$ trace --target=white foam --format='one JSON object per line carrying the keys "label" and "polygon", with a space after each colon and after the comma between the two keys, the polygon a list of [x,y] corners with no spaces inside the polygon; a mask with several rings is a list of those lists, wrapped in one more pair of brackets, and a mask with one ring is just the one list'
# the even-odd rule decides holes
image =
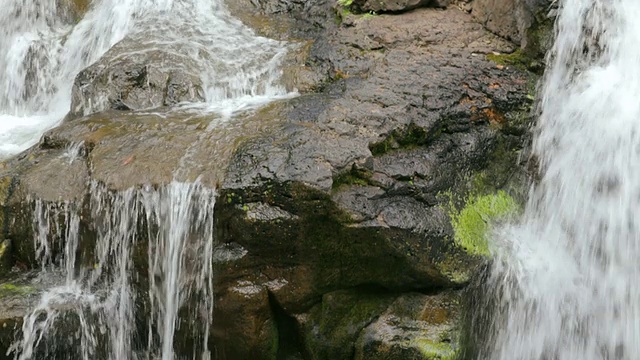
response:
{"label": "white foam", "polygon": [[558,32],[541,95],[541,110],[534,150],[540,161],[542,178],[533,191],[521,222],[502,229],[496,235],[497,256],[488,289],[501,289],[488,345],[480,359],[550,359],[577,360],[616,359],[636,359],[640,352],[640,289],[637,285],[640,274],[640,118],[640,3],[634,0],[564,0],[559,11]]}

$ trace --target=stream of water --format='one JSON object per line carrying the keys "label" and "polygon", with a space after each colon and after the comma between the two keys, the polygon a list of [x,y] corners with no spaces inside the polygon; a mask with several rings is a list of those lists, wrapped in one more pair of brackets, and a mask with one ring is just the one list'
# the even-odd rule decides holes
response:
{"label": "stream of water", "polygon": [[126,37],[133,45],[113,57],[120,57],[142,52],[160,49],[166,53],[190,59],[190,68],[200,74],[206,101],[201,109],[229,114],[252,105],[265,103],[289,94],[277,83],[280,76],[279,64],[288,49],[287,44],[255,35],[253,31],[231,16],[221,0],[92,0],[87,11],[76,24],[63,10],[78,0],[36,1],[8,0],[0,16],[0,86],[0,159],[17,153],[35,144],[45,130],[57,125],[70,109],[74,79],[79,72],[102,57],[113,46]]}
{"label": "stream of water", "polygon": [[640,354],[640,288],[636,283],[640,276],[640,102],[640,2],[633,0],[563,0],[560,5],[556,41],[549,58],[549,64],[541,94],[540,116],[533,150],[539,160],[541,178],[534,188],[520,223],[502,228],[496,236],[496,259],[487,286],[497,307],[493,314],[494,322],[480,359],[566,360],[637,359]]}
{"label": "stream of water", "polygon": [[[91,191],[91,219],[102,219],[93,225],[97,228],[95,242],[80,241],[80,216],[72,203],[46,204],[39,200],[35,202],[34,223],[36,255],[43,268],[40,277],[64,277],[64,284],[46,290],[36,307],[25,319],[22,329],[22,337],[11,349],[19,360],[36,358],[53,359],[124,359],[147,358],[169,360],[175,358],[174,337],[179,322],[178,313],[185,310],[189,320],[182,325],[183,336],[197,338],[190,350],[195,358],[210,358],[208,343],[213,298],[212,277],[212,258],[214,242],[213,223],[215,191],[196,183],[172,183],[159,189],[147,187],[114,194],[95,183]],[[148,275],[134,275],[143,269],[134,269],[134,257],[138,257],[137,264],[143,263],[141,256],[148,256]],[[145,281],[149,281],[148,294],[135,292]],[[135,306],[138,297],[146,297],[144,310]],[[148,324],[146,333],[137,325],[141,318]],[[77,261],[77,253],[85,256],[84,264]],[[141,249],[148,249],[147,255],[141,254]]]}
{"label": "stream of water", "polygon": [[[59,283],[44,292],[35,308],[24,320],[21,335],[8,351],[17,359],[107,359],[111,360],[140,359],[212,358],[208,344],[213,304],[214,205],[216,192],[197,181],[190,183],[175,181],[157,186],[148,185],[119,192],[110,191],[100,184],[91,183],[89,207],[67,202],[51,203],[33,199],[34,254],[42,267],[38,279]],[[279,84],[281,60],[289,48],[288,44],[258,36],[229,14],[221,0],[92,0],[88,9],[76,22],[62,11],[72,0],[44,1],[8,0],[0,17],[0,153],[0,159],[13,155],[35,144],[43,132],[59,124],[70,108],[73,82],[79,72],[99,59],[125,38],[136,46],[111,56],[116,57],[160,49],[167,53],[189,57],[202,82],[205,100],[204,104],[179,104],[180,108],[229,115],[241,110],[291,95]],[[72,144],[65,154],[69,162],[82,161],[83,144]],[[190,344],[177,345],[175,339],[178,331]],[[176,179],[186,169],[175,169]],[[133,268],[147,263],[147,269]]]}

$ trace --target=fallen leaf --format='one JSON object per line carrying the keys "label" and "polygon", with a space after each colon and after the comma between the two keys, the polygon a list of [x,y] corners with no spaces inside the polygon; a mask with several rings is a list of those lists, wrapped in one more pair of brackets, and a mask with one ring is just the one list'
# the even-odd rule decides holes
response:
{"label": "fallen leaf", "polygon": [[135,155],[132,155],[128,157],[123,161],[122,165],[123,163],[123,165],[127,165],[130,164],[134,159],[135,161]]}

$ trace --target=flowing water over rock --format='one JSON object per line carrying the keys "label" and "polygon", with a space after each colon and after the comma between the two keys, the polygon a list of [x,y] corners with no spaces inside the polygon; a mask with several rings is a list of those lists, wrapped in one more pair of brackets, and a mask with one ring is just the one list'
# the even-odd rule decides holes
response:
{"label": "flowing water over rock", "polygon": [[574,360],[605,359],[636,359],[640,353],[640,289],[636,283],[640,275],[640,223],[638,217],[640,194],[640,87],[640,21],[640,3],[633,0],[600,1],[596,0],[566,0],[561,3],[557,37],[542,93],[540,123],[533,150],[540,160],[541,179],[535,186],[521,223],[503,228],[497,235],[497,257],[487,286],[493,297],[488,300],[495,305],[493,327],[480,359],[551,359]]}
{"label": "flowing water over rock", "polygon": [[[227,114],[254,104],[264,103],[288,93],[276,83],[279,77],[278,64],[287,49],[286,45],[277,41],[255,36],[252,31],[230,15],[220,1],[190,0],[95,0],[77,24],[64,16],[64,4],[73,2],[65,0],[40,2],[27,2],[20,0],[9,0],[0,16],[0,47],[4,50],[0,62],[0,158],[19,152],[34,144],[43,132],[59,123],[70,108],[74,79],[79,72],[97,60],[115,44],[125,38],[129,39],[127,48],[117,56],[152,56],[160,50],[165,57],[189,58],[190,69],[201,84],[201,92],[206,104],[202,107]],[[82,113],[89,113],[94,106],[97,110],[106,99],[99,98],[90,104],[85,104]],[[164,72],[163,63],[157,63],[151,71]]]}
{"label": "flowing water over rock", "polygon": [[[41,268],[38,280],[59,283],[43,293],[37,305],[24,320],[20,337],[9,351],[18,359],[140,359],[211,358],[209,344],[213,302],[214,209],[216,190],[203,185],[186,174],[191,154],[187,150],[174,173],[174,181],[163,185],[150,185],[115,191],[95,181],[90,184],[90,200],[84,203],[32,200],[35,256]],[[180,91],[179,86],[187,81],[195,84],[189,97],[173,97],[182,100],[159,103],[149,102],[131,111],[162,107],[152,111],[162,118],[173,116],[176,109],[201,115],[215,113],[203,133],[211,132],[236,112],[291,95],[279,84],[281,60],[290,47],[285,43],[260,37],[229,14],[220,1],[190,0],[94,0],[76,24],[65,13],[65,1],[26,2],[21,0],[10,0],[0,18],[0,48],[6,49],[0,57],[0,158],[12,155],[34,144],[45,130],[57,125],[69,111],[72,102],[77,105],[71,115],[82,116],[108,109],[110,97],[95,90],[90,98],[83,93],[92,83],[75,80],[77,89],[71,90],[77,74],[99,59],[114,63],[126,58],[143,67],[145,75],[165,77],[167,91]],[[83,161],[84,143],[71,143],[62,158],[68,162]],[[177,345],[175,338],[179,331],[187,344]],[[206,136],[200,135],[199,142],[206,141]],[[145,263],[146,269],[133,268]],[[133,94],[141,99],[148,94]],[[176,346],[183,346],[178,355]]]}
{"label": "flowing water over rock", "polygon": [[[35,203],[36,250],[44,268],[41,277],[53,276],[62,271],[65,279],[64,284],[46,291],[31,315],[26,318],[22,328],[23,338],[12,346],[19,359],[46,358],[60,358],[61,349],[65,349],[67,359],[124,359],[149,357],[153,358],[174,359],[174,337],[179,320],[177,312],[185,306],[188,310],[189,324],[183,324],[182,332],[193,331],[193,339],[201,339],[199,344],[194,341],[194,356],[208,357],[209,351],[207,342],[211,320],[212,294],[213,214],[215,191],[203,187],[198,183],[183,183],[175,182],[159,189],[148,187],[137,190],[133,189],[113,194],[95,183],[92,190],[91,209],[93,219],[103,219],[96,224],[97,239],[83,250],[79,246],[79,216],[71,204],[45,205],[38,199]],[[148,241],[149,279],[140,279],[143,275],[134,276],[133,256],[143,256],[137,253],[140,241]],[[148,332],[146,342],[138,323],[139,319],[148,319]],[[89,258],[84,265],[76,264],[76,253]],[[145,282],[149,283],[148,294],[138,291]],[[146,309],[136,306],[137,299],[148,305]],[[58,236],[51,237],[51,227],[56,227]]]}

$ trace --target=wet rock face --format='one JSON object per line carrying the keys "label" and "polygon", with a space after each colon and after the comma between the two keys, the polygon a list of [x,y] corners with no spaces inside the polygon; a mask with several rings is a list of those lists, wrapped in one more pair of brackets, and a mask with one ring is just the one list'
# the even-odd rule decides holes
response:
{"label": "wet rock face", "polygon": [[542,58],[550,47],[553,40],[553,26],[557,2],[550,0],[473,0],[471,7],[472,15],[489,30],[509,40],[521,45],[522,49],[531,57]]}
{"label": "wet rock face", "polygon": [[115,46],[96,63],[79,73],[74,82],[70,117],[84,116],[111,109],[116,110],[143,110],[175,105],[181,102],[204,102],[204,93],[197,66],[188,56],[159,49],[135,51],[135,41],[126,39]]}
{"label": "wet rock face", "polygon": [[[457,10],[420,9],[400,15],[365,16],[347,15],[339,27],[326,26],[326,33],[313,44],[310,60],[332,75],[323,91],[292,100],[278,130],[242,143],[235,153],[222,184],[217,223],[220,240],[242,248],[244,255],[221,267],[218,287],[230,289],[242,281],[271,291],[271,301],[297,321],[304,338],[287,339],[319,358],[349,359],[359,353],[360,358],[415,359],[445,358],[454,354],[453,339],[438,340],[436,332],[455,334],[458,320],[452,320],[445,326],[422,321],[418,333],[411,333],[409,325],[398,325],[388,338],[383,330],[393,326],[395,317],[367,302],[372,287],[381,291],[380,300],[397,293],[464,286],[482,260],[467,253],[452,241],[453,236],[447,206],[449,198],[442,193],[464,193],[477,179],[488,179],[489,188],[501,187],[522,177],[516,160],[526,140],[532,83],[527,73],[489,61],[485,54],[514,51],[513,45],[490,34],[467,15]],[[326,313],[346,311],[333,303],[347,303],[364,311],[350,321],[351,330],[344,331],[332,327]],[[454,313],[461,311],[457,302],[448,302],[445,308]],[[408,322],[419,318],[417,310],[401,318]],[[273,290],[268,283],[277,279],[281,286]],[[339,292],[345,289],[362,289],[346,295]],[[404,340],[393,343],[396,334]],[[358,348],[350,347],[360,337]],[[366,327],[379,319],[376,327]]]}
{"label": "wet rock face", "polygon": [[489,30],[496,33],[505,38],[518,43],[521,41],[521,35],[518,26],[516,11],[522,1],[506,0],[474,0],[472,14],[477,19]]}
{"label": "wet rock face", "polygon": [[14,359],[14,354],[7,354],[7,351],[16,339],[15,335],[21,327],[23,322],[23,318],[37,302],[39,289],[34,286],[24,277],[14,274],[13,279],[6,276],[0,276],[0,316],[0,351],[0,359],[5,360]]}
{"label": "wet rock face", "polygon": [[[90,183],[100,183],[111,191],[165,184],[173,180],[194,181],[199,175],[206,186],[218,188],[215,224],[219,243],[214,252],[216,299],[210,341],[217,359],[445,359],[457,352],[460,304],[451,292],[465,286],[485,259],[467,251],[455,241],[449,209],[458,194],[494,190],[522,180],[524,173],[518,161],[527,139],[531,101],[529,74],[488,60],[487,53],[514,51],[513,45],[487,32],[467,14],[456,9],[419,9],[399,14],[374,16],[344,15],[337,24],[333,0],[306,1],[256,0],[263,12],[285,13],[295,21],[285,33],[313,40],[306,58],[298,60],[314,75],[314,84],[298,98],[281,101],[212,128],[216,115],[197,117],[176,111],[167,116],[132,111],[166,106],[182,101],[203,101],[201,88],[189,59],[160,50],[130,51],[137,45],[123,41],[77,77],[70,120],[47,133],[39,145],[0,168],[1,240],[10,239],[11,265],[33,266],[32,198],[52,203],[69,201],[86,210]],[[91,216],[82,216],[80,231],[94,232]],[[143,279],[147,272],[144,255],[133,265]],[[81,144],[75,156],[69,149]],[[190,343],[186,335],[176,343]]]}
{"label": "wet rock face", "polygon": [[390,305],[388,309],[366,328],[360,335],[356,345],[355,360],[416,359],[457,359],[460,348],[459,327],[463,325],[460,322],[459,294],[453,293],[445,293],[434,296],[411,293],[399,297]]}

